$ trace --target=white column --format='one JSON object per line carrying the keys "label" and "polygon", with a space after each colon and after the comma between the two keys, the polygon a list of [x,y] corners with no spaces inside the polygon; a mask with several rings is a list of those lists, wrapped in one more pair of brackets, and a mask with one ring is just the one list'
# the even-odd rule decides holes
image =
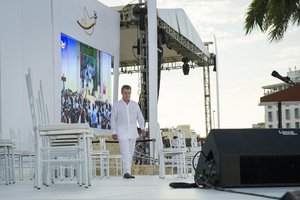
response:
{"label": "white column", "polygon": [[158,62],[157,53],[157,15],[156,0],[148,0],[147,12],[148,14],[148,49],[149,71],[149,121],[150,137],[152,138],[156,136],[157,128],[157,86],[158,88],[157,79],[157,66]]}
{"label": "white column", "polygon": [[119,86],[119,64],[120,60],[116,58],[119,56],[114,56],[114,68],[113,72],[114,70],[113,77],[113,98],[111,103],[116,102],[118,99],[118,94],[120,93]]}
{"label": "white column", "polygon": [[1,76],[1,56],[2,52],[1,49],[2,51],[1,40],[1,32],[0,35],[0,139],[2,139],[2,131],[3,133],[2,126],[2,111],[1,106],[2,108],[2,103],[1,98],[2,100],[1,92],[2,90],[1,85],[2,87],[1,81],[2,77]]}

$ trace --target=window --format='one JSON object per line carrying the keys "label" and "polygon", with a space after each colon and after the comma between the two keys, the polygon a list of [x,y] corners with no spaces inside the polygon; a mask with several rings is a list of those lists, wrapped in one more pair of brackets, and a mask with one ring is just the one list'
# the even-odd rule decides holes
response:
{"label": "window", "polygon": [[272,112],[270,110],[268,113],[268,121],[271,122],[273,121],[272,116]]}
{"label": "window", "polygon": [[290,110],[288,109],[285,110],[286,120],[290,120]]}
{"label": "window", "polygon": [[290,123],[286,123],[286,128],[291,128]]}
{"label": "window", "polygon": [[295,122],[295,128],[300,128],[299,126],[299,122]]}
{"label": "window", "polygon": [[299,108],[296,108],[294,109],[295,119],[299,119]]}
{"label": "window", "polygon": [[269,128],[273,128],[273,126],[271,125],[269,125]]}

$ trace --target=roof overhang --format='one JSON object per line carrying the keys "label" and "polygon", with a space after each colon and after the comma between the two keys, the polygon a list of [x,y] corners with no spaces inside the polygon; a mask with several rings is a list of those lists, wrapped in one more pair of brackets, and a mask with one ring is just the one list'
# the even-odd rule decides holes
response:
{"label": "roof overhang", "polygon": [[267,105],[276,104],[279,102],[281,102],[287,104],[296,104],[300,102],[300,85],[296,85],[291,87],[274,93],[264,96],[260,98],[260,104],[258,105]]}

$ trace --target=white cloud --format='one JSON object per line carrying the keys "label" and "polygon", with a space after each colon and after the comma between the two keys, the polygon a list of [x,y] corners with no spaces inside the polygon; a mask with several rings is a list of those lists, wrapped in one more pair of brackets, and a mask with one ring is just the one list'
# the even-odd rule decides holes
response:
{"label": "white cloud", "polygon": [[293,57],[297,57],[295,58],[299,57],[300,51],[300,45],[295,45],[291,46],[283,47],[282,50],[281,48],[278,54],[278,57],[282,59],[290,58]]}
{"label": "white cloud", "polygon": [[205,24],[222,24],[230,22],[235,22],[243,18],[243,12],[244,8],[241,6],[228,0],[206,0],[202,1],[196,0],[174,1],[170,4],[170,0],[157,0],[157,4],[159,8],[183,8],[186,12],[191,20],[193,21],[195,20]]}

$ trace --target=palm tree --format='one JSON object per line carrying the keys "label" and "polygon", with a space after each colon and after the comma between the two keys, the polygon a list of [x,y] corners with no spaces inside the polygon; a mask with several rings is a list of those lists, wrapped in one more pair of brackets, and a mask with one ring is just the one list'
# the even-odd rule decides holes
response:
{"label": "palm tree", "polygon": [[268,32],[270,42],[275,41],[277,42],[281,40],[290,23],[298,25],[300,24],[300,0],[253,0],[249,6],[247,12],[245,21],[245,25],[246,35],[251,33],[254,27],[259,27],[262,33]]}

